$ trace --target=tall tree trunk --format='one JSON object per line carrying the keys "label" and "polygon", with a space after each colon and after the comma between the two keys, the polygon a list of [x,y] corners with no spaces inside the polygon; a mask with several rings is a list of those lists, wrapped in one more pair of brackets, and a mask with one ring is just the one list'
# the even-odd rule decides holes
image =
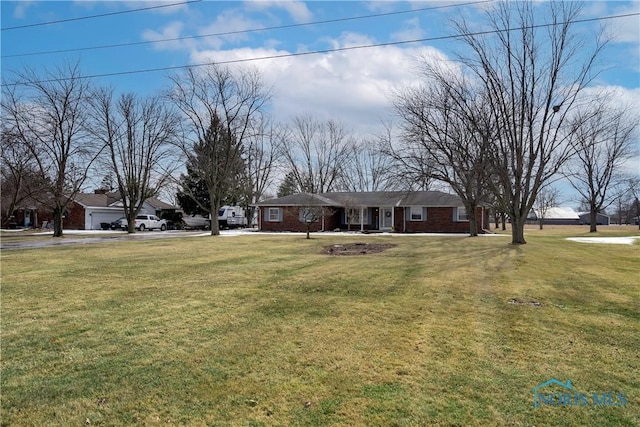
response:
{"label": "tall tree trunk", "polygon": [[127,221],[127,233],[130,234],[134,234],[135,232],[135,219],[137,215],[134,215],[132,210],[131,209],[129,213],[126,217]]}
{"label": "tall tree trunk", "polygon": [[476,220],[471,218],[469,220],[469,231],[470,237],[477,237],[478,235],[478,224]]}
{"label": "tall tree trunk", "polygon": [[470,208],[468,212],[469,226],[469,231],[470,237],[477,237],[479,228],[477,219],[476,214],[477,206],[474,204],[468,207]]}
{"label": "tall tree trunk", "polygon": [[512,244],[526,244],[524,236],[524,228],[526,220],[526,217],[522,216],[515,217],[513,216],[511,217],[512,233]]}
{"label": "tall tree trunk", "polygon": [[63,235],[63,221],[62,217],[63,213],[62,207],[58,205],[56,205],[54,209],[53,214],[54,228],[53,237],[62,237]]}
{"label": "tall tree trunk", "polygon": [[218,218],[219,204],[213,194],[210,193],[210,214],[211,236],[220,236],[220,230]]}
{"label": "tall tree trunk", "polygon": [[597,213],[593,207],[590,211],[590,232],[597,232]]}

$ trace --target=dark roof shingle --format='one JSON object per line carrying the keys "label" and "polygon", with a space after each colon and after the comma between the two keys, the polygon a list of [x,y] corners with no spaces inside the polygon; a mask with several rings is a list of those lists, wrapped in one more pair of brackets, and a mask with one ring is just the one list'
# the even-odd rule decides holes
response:
{"label": "dark roof shingle", "polygon": [[463,205],[458,196],[438,191],[381,191],[379,192],[331,192],[318,194],[300,193],[259,202],[254,205],[259,206],[326,206],[341,207],[402,206],[454,207]]}

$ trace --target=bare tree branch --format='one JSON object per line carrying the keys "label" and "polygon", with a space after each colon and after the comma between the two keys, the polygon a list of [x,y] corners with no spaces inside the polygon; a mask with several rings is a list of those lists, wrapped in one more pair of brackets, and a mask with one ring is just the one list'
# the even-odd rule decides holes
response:
{"label": "bare tree branch", "polygon": [[54,224],[54,237],[61,237],[63,233],[63,216],[69,204],[81,189],[95,160],[104,148],[103,144],[98,143],[90,137],[88,117],[88,111],[91,88],[90,81],[82,77],[78,64],[59,68],[53,71],[45,70],[41,76],[33,70],[27,69],[14,75],[20,85],[4,85],[2,101],[3,119],[9,122],[17,137],[30,151],[39,173],[47,184],[47,191],[50,195]]}

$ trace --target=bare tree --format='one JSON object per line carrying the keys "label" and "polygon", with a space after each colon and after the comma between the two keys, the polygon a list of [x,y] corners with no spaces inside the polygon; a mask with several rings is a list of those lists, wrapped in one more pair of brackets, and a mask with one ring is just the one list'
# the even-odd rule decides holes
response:
{"label": "bare tree", "polygon": [[418,170],[426,164],[423,172],[430,178],[447,184],[461,199],[469,215],[469,232],[471,236],[478,236],[479,226],[475,213],[482,202],[486,202],[489,182],[492,177],[489,160],[489,142],[495,138],[495,127],[492,121],[491,112],[487,111],[486,97],[481,87],[479,93],[461,74],[442,68],[434,67],[425,62],[423,77],[427,85],[417,88],[409,88],[397,94],[395,105],[396,111],[403,121],[403,146],[395,151],[405,164],[414,164],[414,169]]}
{"label": "bare tree", "polygon": [[88,118],[89,98],[91,94],[91,82],[82,76],[78,64],[59,68],[53,71],[46,70],[40,75],[33,70],[28,69],[15,73],[16,81],[3,85],[2,108],[3,119],[12,129],[16,138],[28,149],[50,197],[54,224],[54,237],[63,237],[63,216],[74,197],[81,189],[95,160],[105,147],[90,137]]}
{"label": "bare tree", "polygon": [[389,160],[390,165],[386,177],[388,188],[405,191],[425,191],[430,190],[433,180],[430,173],[432,160],[428,157],[424,151],[410,144],[403,144],[397,141],[402,138],[395,135],[392,123],[386,123],[382,132],[377,135],[381,151]]}
{"label": "bare tree", "polygon": [[627,180],[628,191],[631,196],[633,200],[631,204],[631,208],[632,214],[635,218],[636,223],[638,226],[639,231],[640,229],[640,177],[634,177]]}
{"label": "bare tree", "polygon": [[390,189],[390,172],[392,169],[392,159],[385,154],[383,146],[378,138],[373,137],[360,140],[359,142],[354,142],[349,149],[350,153],[346,158],[346,164],[340,178],[338,187],[343,190],[364,192],[369,191],[382,191]]}
{"label": "bare tree", "polygon": [[512,244],[525,244],[524,227],[527,216],[534,204],[540,188],[554,178],[573,151],[564,130],[569,111],[577,105],[578,96],[597,75],[594,64],[605,46],[598,36],[591,47],[573,31],[574,22],[579,16],[581,4],[577,2],[548,2],[539,4],[531,1],[501,2],[487,11],[488,29],[494,31],[495,36],[479,35],[462,19],[455,24],[461,40],[472,53],[459,57],[465,72],[484,86],[486,102],[498,132],[492,143],[491,155],[492,169],[498,181],[496,196],[509,215],[512,227]]}
{"label": "bare tree", "polygon": [[321,221],[324,217],[332,215],[335,211],[333,209],[326,206],[321,206],[310,203],[308,206],[304,206],[299,209],[298,220],[306,226],[306,239],[310,239],[310,235],[311,225],[315,222]]}
{"label": "bare tree", "polygon": [[[266,191],[274,184],[279,154],[283,136],[283,130],[269,121],[264,116],[255,121],[254,128],[248,138],[248,143],[246,161],[249,178],[249,192],[248,203],[255,203],[262,200]],[[253,218],[253,208],[246,206],[249,218]]]}
{"label": "bare tree", "polygon": [[42,204],[42,200],[47,200],[46,184],[39,173],[28,149],[11,131],[3,126],[1,137],[1,147],[0,154],[1,158],[0,175],[0,191],[2,211],[1,215],[3,228],[10,222],[16,209],[21,208],[36,207]]}
{"label": "bare tree", "polygon": [[638,117],[633,117],[630,110],[616,108],[608,102],[592,102],[589,107],[575,116],[571,121],[574,125],[571,130],[571,142],[575,150],[575,154],[567,164],[564,173],[573,187],[587,205],[590,213],[590,232],[597,232],[597,214],[605,210],[615,199],[617,195],[613,194],[615,187],[620,187],[626,178],[622,168],[624,164],[633,154],[633,143],[638,121]]}
{"label": "bare tree", "polygon": [[332,191],[337,186],[353,144],[353,138],[348,134],[343,125],[333,120],[322,123],[316,121],[309,115],[302,115],[293,118],[293,127],[283,140],[283,155],[286,165],[287,172],[292,176],[303,191],[314,194]]}
{"label": "bare tree", "polygon": [[539,229],[542,230],[543,229],[544,221],[551,208],[558,206],[560,193],[556,188],[547,186],[540,189],[534,207],[537,220],[539,224]]}
{"label": "bare tree", "polygon": [[168,182],[175,165],[171,160],[177,142],[179,118],[174,112],[167,108],[159,97],[151,97],[147,99],[140,99],[131,93],[122,95],[115,101],[112,89],[101,89],[96,91],[92,101],[94,125],[91,130],[95,138],[106,145],[108,153],[107,170],[111,171],[115,177],[128,224],[128,233],[135,233],[135,219],[147,198],[156,196],[162,187]]}
{"label": "bare tree", "polygon": [[211,228],[211,235],[220,235],[219,226],[216,220],[218,211],[225,199],[239,197],[239,193],[246,189],[246,183],[236,181],[247,177],[245,157],[250,133],[254,128],[252,124],[270,97],[262,83],[260,74],[254,70],[235,70],[215,64],[210,66],[200,73],[190,68],[181,74],[172,76],[173,87],[168,96],[185,117],[185,140],[180,146],[193,173],[199,176],[206,184],[209,195],[209,205],[205,209],[212,215]]}

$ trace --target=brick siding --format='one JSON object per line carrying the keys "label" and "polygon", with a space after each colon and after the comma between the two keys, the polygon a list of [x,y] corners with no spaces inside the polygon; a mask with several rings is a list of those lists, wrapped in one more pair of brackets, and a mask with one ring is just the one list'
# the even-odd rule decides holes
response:
{"label": "brick siding", "polygon": [[[426,221],[414,221],[404,220],[404,208],[395,208],[394,213],[395,230],[411,233],[421,232],[432,233],[469,233],[469,221],[454,221],[454,208],[450,207],[427,207]],[[482,208],[477,208],[476,213],[476,217],[479,228],[482,223]]]}
{"label": "brick siding", "polygon": [[[469,221],[453,221],[454,207],[428,207],[426,221],[410,221],[404,219],[404,208],[395,207],[394,212],[394,231],[410,233],[469,233]],[[259,229],[263,231],[284,232],[306,232],[306,225],[298,220],[300,207],[293,207],[282,207],[282,221],[265,221],[265,212],[268,212],[268,207],[259,207]],[[347,230],[347,225],[342,223],[342,210],[336,210],[333,214],[325,216],[324,229],[320,220],[311,224],[310,231],[332,231],[336,229]],[[364,225],[364,230],[371,231],[378,230],[378,217],[376,213],[377,209],[374,209],[372,224]],[[477,208],[476,213],[479,229],[482,224],[482,208]],[[350,230],[355,231],[360,230],[360,224],[351,224]]]}

